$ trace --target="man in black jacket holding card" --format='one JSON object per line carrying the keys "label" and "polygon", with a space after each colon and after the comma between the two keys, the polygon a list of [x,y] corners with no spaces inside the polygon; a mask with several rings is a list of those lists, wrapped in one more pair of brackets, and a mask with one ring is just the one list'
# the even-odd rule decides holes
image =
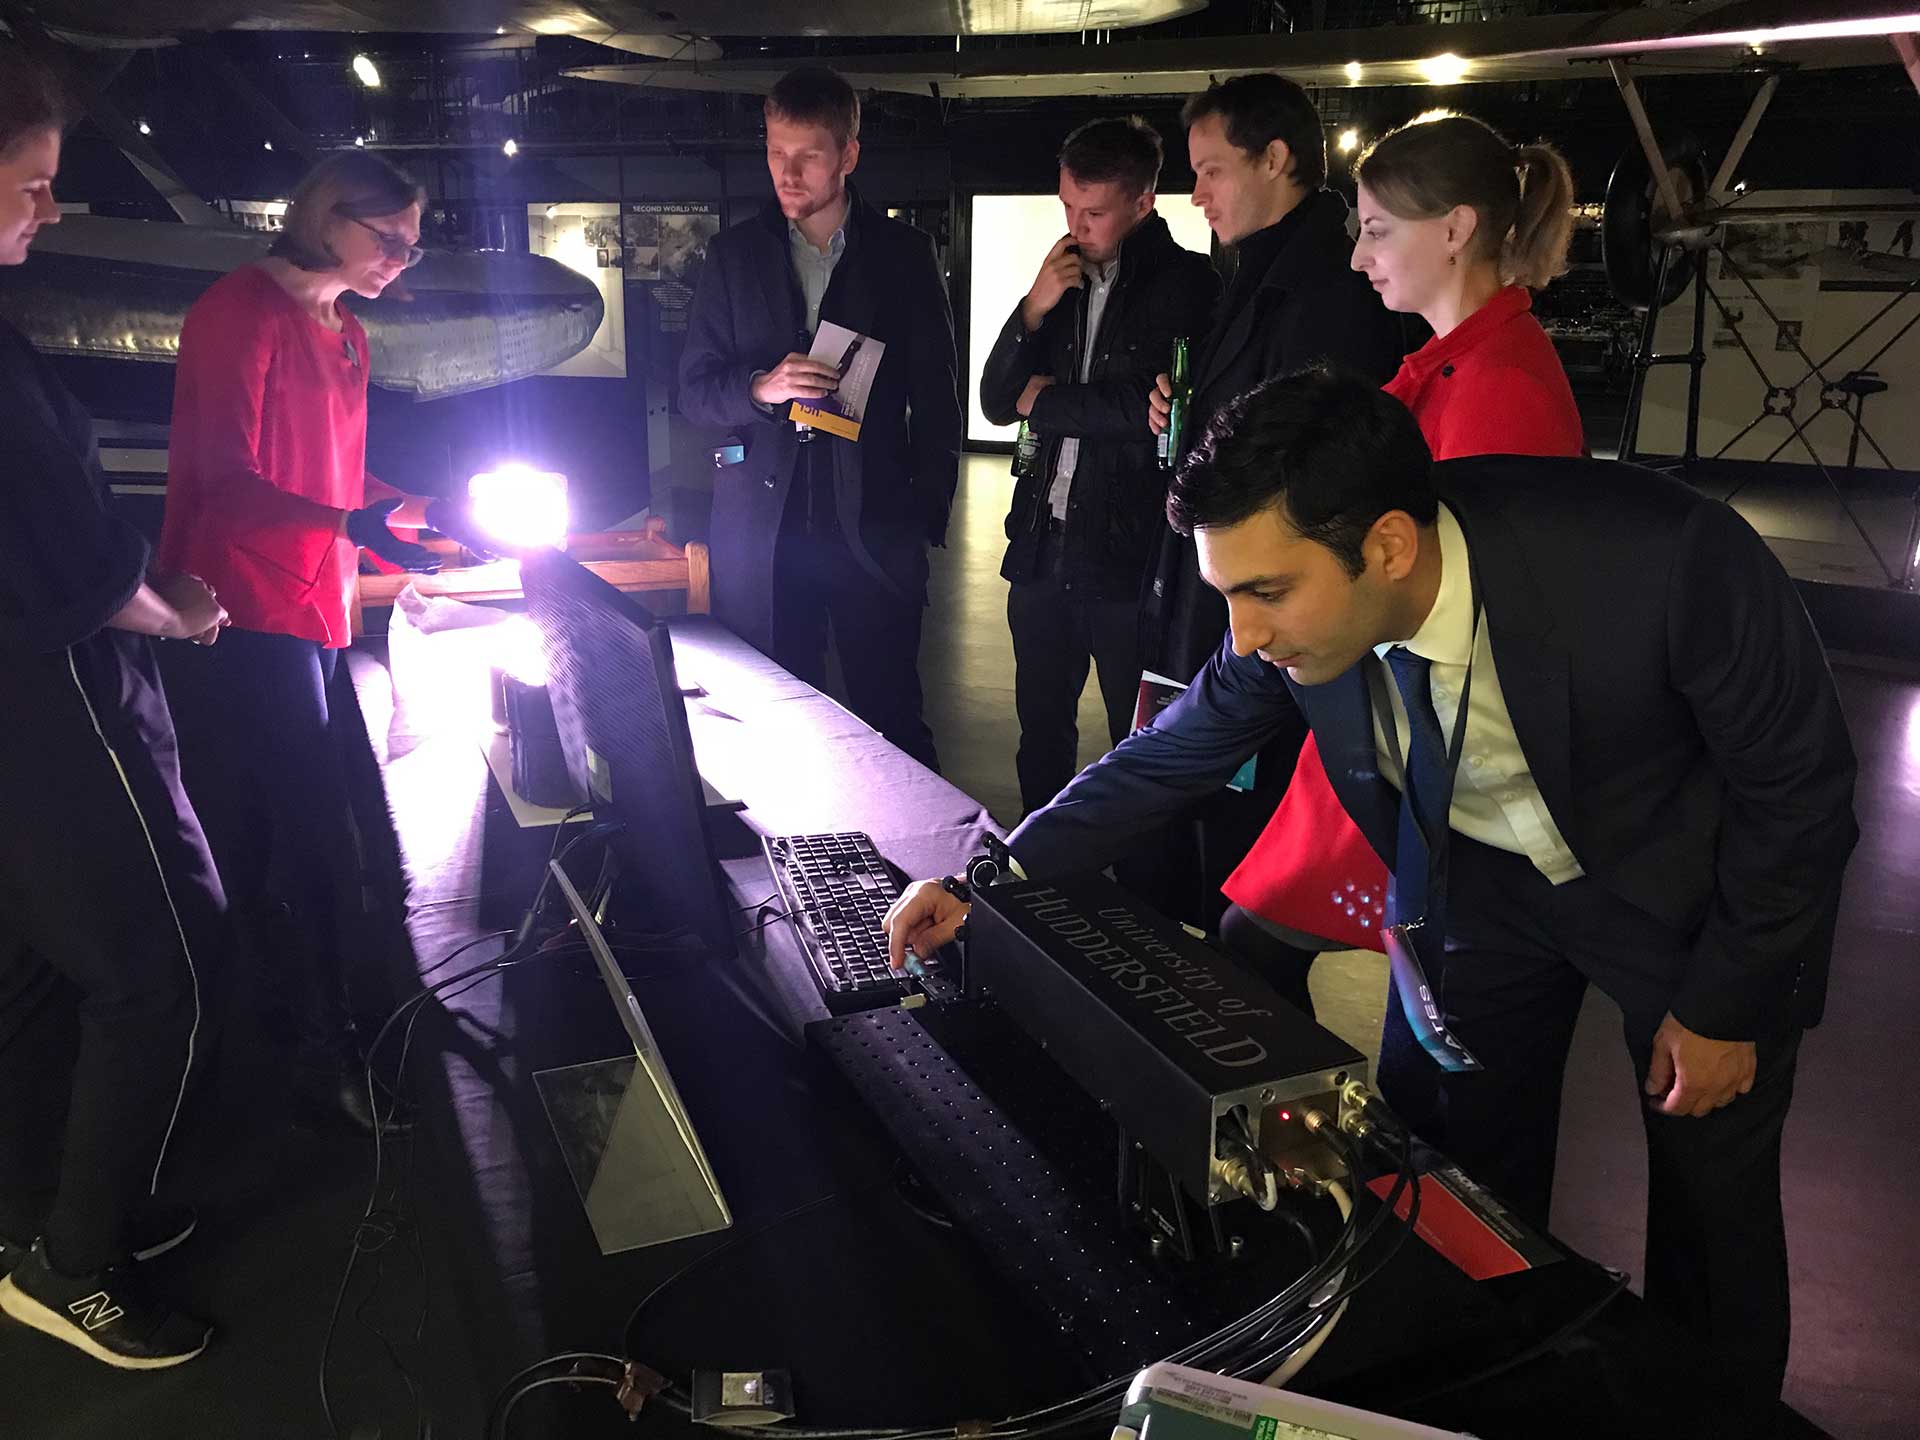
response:
{"label": "man in black jacket holding card", "polygon": [[[962,429],[951,312],[932,240],[865,203],[847,181],[859,158],[859,102],[851,87],[833,71],[806,67],[782,77],[766,101],[767,154],[777,202],[716,237],[701,276],[680,368],[681,411],[696,422],[730,428],[744,446],[744,461],[716,471],[711,539],[714,611],[732,629],[802,679],[824,689],[830,629],[852,711],[914,757],[937,769],[933,738],[922,716],[917,654],[927,590],[927,545],[943,543],[955,486]],[[808,355],[823,321],[839,325],[880,356],[855,440],[794,423],[791,405],[832,396],[841,376],[836,362]]]}
{"label": "man in black jacket holding card", "polygon": [[1069,230],[1049,250],[1031,289],[1005,323],[983,368],[980,393],[983,414],[996,425],[1026,419],[1039,440],[1037,463],[1017,479],[1002,574],[1011,584],[1007,609],[1016,662],[1015,692],[1021,732],[1017,763],[1023,808],[1030,813],[1049,802],[1077,770],[1077,707],[1090,665],[1096,666],[1112,744],[1129,730],[1141,671],[1138,597],[1162,534],[1165,479],[1147,423],[1146,389],[1167,362],[1176,336],[1194,343],[1209,324],[1220,283],[1208,258],[1180,247],[1153,208],[1162,152],[1160,137],[1142,119],[1132,117],[1092,121],[1071,133],[1060,152],[1059,191]]}

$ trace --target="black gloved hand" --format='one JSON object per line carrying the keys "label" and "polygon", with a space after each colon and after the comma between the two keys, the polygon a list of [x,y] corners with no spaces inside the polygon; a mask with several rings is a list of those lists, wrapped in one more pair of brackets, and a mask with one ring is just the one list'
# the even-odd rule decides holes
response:
{"label": "black gloved hand", "polygon": [[485,561],[496,560],[500,542],[481,528],[473,514],[470,500],[441,498],[429,502],[425,511],[425,521],[429,528],[459,544],[478,559]]}
{"label": "black gloved hand", "polygon": [[423,546],[402,539],[389,528],[387,521],[391,513],[403,504],[402,498],[390,498],[347,513],[346,534],[353,543],[410,572],[432,574],[441,568],[440,558]]}

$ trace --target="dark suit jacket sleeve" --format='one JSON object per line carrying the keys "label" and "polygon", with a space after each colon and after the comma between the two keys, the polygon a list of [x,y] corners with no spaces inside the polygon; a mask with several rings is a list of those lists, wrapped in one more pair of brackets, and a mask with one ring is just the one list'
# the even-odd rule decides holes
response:
{"label": "dark suit jacket sleeve", "polygon": [[951,307],[932,237],[914,231],[912,252],[907,261],[903,301],[913,308],[909,387],[912,486],[926,523],[928,542],[943,545],[958,478],[959,457],[964,430],[957,376],[957,358]]}
{"label": "dark suit jacket sleeve", "polygon": [[734,272],[733,257],[724,235],[716,238],[698,280],[679,369],[680,407],[683,415],[696,423],[723,426],[748,426],[769,418],[753,402],[748,389],[756,369],[767,368],[742,359],[737,353],[733,325],[734,298],[730,293],[730,277]]}
{"label": "dark suit jacket sleeve", "polygon": [[1099,381],[1087,384],[1057,383],[1044,389],[1035,399],[1030,419],[1044,436],[1069,436],[1095,440],[1144,440],[1150,436],[1147,395],[1157,375],[1169,368],[1174,337],[1185,335],[1193,345],[1208,332],[1219,291],[1219,278],[1208,259],[1185,251],[1153,278],[1144,308],[1145,323],[1141,340],[1129,363],[1110,363]]}
{"label": "dark suit jacket sleeve", "polygon": [[1823,650],[1789,578],[1748,524],[1723,505],[1709,504],[1693,511],[1670,582],[1668,647],[1674,683],[1687,698],[1724,786],[1722,821],[1716,844],[1714,895],[1671,1011],[1687,1028],[1716,1039],[1750,1040],[1774,1017],[1791,1013],[1790,998],[1807,959],[1831,943],[1839,881],[1857,834],[1852,805],[1855,761]]}
{"label": "dark suit jacket sleeve", "polygon": [[1017,305],[996,338],[982,369],[980,395],[982,413],[993,425],[1013,425],[1019,420],[1017,404],[1027,382],[1045,362],[1049,349],[1046,339],[1055,312],[1050,312],[1038,330],[1027,333],[1021,318],[1021,306]]}
{"label": "dark suit jacket sleeve", "polygon": [[1030,878],[1099,869],[1115,861],[1133,839],[1180,813],[1196,800],[1219,791],[1246,760],[1283,731],[1304,739],[1307,724],[1279,671],[1262,660],[1234,656],[1229,640],[1202,671],[1194,683],[1146,729],[1138,732],[1077,777],[1051,803],[1033,814],[1009,837],[1008,846]]}
{"label": "dark suit jacket sleeve", "polygon": [[1403,327],[1398,317],[1385,309],[1372,289],[1356,272],[1346,272],[1334,283],[1320,285],[1302,294],[1298,303],[1285,307],[1286,332],[1276,353],[1289,358],[1289,369],[1322,362],[1384,386],[1395,374],[1403,357]]}

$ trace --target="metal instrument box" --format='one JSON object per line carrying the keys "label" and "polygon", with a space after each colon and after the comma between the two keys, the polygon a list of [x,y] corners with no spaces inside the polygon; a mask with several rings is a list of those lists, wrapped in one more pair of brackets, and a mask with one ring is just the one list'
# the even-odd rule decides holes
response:
{"label": "metal instrument box", "polygon": [[1291,1006],[1260,980],[1097,874],[1064,879],[1017,882],[977,889],[968,926],[966,978],[969,991],[983,990],[1192,1195],[1208,1205],[1235,1197],[1213,1174],[1217,1122],[1235,1111],[1258,1149],[1277,1158],[1310,1145],[1300,1115],[1310,1105],[1335,1114],[1340,1084],[1369,1076],[1363,1055]]}

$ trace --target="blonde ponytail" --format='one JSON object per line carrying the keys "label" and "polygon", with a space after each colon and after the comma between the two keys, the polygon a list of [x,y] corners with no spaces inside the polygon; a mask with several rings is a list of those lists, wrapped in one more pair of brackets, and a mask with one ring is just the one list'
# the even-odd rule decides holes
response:
{"label": "blonde ponytail", "polygon": [[1516,147],[1515,158],[1520,186],[1520,200],[1511,231],[1501,251],[1502,279],[1537,290],[1566,271],[1568,247],[1572,230],[1573,181],[1568,165],[1558,151],[1543,142]]}

